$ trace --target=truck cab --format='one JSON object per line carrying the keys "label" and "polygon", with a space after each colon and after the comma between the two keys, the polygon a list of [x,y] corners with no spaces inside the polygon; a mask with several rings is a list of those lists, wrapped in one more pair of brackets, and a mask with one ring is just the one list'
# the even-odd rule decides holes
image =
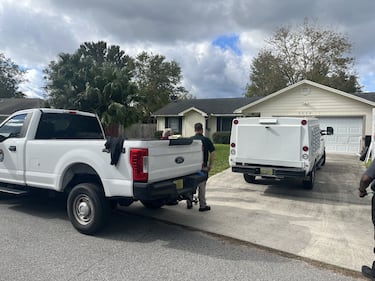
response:
{"label": "truck cab", "polygon": [[101,124],[96,114],[73,110],[39,108],[15,112],[0,125],[0,192],[19,194],[25,193],[34,189],[45,190],[66,194],[68,215],[74,227],[82,233],[92,234],[99,230],[104,223],[109,206],[119,204],[127,206],[136,201],[141,201],[144,206],[150,208],[160,208],[170,200],[181,200],[187,195],[195,192],[198,183],[206,179],[200,173],[203,159],[201,142],[190,139],[158,140],[145,140],[139,139],[129,140],[122,138],[112,139],[106,138]]}

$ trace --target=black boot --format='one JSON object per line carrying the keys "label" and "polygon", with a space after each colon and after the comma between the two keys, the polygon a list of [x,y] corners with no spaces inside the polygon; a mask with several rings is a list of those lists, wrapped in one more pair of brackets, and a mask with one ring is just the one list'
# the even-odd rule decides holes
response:
{"label": "black boot", "polygon": [[192,206],[192,201],[189,199],[186,200],[187,208],[188,209],[192,209],[193,205]]}

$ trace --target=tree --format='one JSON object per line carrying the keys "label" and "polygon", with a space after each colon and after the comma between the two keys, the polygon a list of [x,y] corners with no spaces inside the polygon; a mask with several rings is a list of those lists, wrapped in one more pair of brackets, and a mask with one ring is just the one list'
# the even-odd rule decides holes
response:
{"label": "tree", "polygon": [[20,69],[20,67],[9,59],[4,56],[4,54],[0,53],[0,98],[14,98],[12,97],[22,98],[26,95],[18,90],[18,86],[21,82],[25,81],[23,76],[25,71]]}
{"label": "tree", "polygon": [[134,66],[133,59],[129,56],[117,46],[108,46],[103,40],[96,43],[84,42],[74,54],[61,53],[58,60],[50,62],[49,67],[45,69],[47,84],[46,88],[49,97],[48,102],[52,107],[81,110],[95,112],[101,119],[104,125],[122,124],[125,127],[135,122],[140,118],[136,109],[133,105],[137,100],[135,83],[131,82]]}
{"label": "tree", "polygon": [[140,102],[139,105],[144,114],[146,120],[150,120],[151,113],[169,103],[171,98],[178,99],[190,98],[187,91],[180,84],[182,78],[180,66],[174,61],[169,62],[165,60],[165,57],[161,55],[151,55],[145,52],[143,52],[137,56],[135,62],[135,75],[134,79],[136,83]]}
{"label": "tree", "polygon": [[250,67],[251,71],[250,78],[252,83],[247,86],[249,93],[254,96],[265,96],[274,92],[284,87],[288,82],[284,75],[283,76],[282,71],[280,68],[282,62],[281,62],[279,58],[273,56],[271,52],[267,50],[262,50],[258,55],[258,57],[254,58]]}
{"label": "tree", "polygon": [[347,92],[357,92],[361,90],[357,77],[353,70],[354,64],[354,58],[348,56],[351,50],[351,44],[345,36],[339,33],[321,28],[315,25],[310,25],[307,19],[302,26],[293,30],[291,27],[282,27],[276,31],[274,35],[267,42],[269,46],[260,52],[257,57],[253,60],[250,69],[250,78],[251,82],[247,89],[246,96],[259,95],[266,95],[302,80],[306,79]]}

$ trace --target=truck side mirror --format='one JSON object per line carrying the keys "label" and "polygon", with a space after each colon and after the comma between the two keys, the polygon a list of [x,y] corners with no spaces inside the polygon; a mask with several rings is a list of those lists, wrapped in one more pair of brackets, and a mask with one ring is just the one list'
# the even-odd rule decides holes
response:
{"label": "truck side mirror", "polygon": [[14,133],[2,133],[4,134],[0,134],[0,143],[4,141],[9,138],[14,137],[16,136],[12,134]]}

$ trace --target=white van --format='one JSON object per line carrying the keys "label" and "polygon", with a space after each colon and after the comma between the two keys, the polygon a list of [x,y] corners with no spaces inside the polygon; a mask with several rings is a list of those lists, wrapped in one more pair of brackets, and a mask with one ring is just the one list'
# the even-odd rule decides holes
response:
{"label": "white van", "polygon": [[324,135],[329,135],[333,134],[333,127],[328,127],[324,130],[320,130],[318,118],[280,117],[252,117],[250,118],[237,118],[233,120],[230,142],[230,147],[229,162],[233,172],[243,173],[245,181],[251,183],[255,182],[256,176],[268,177],[281,179],[286,178],[301,178],[305,187],[309,189],[313,188],[315,179],[315,175],[317,168],[324,165],[326,158],[324,140]]}

